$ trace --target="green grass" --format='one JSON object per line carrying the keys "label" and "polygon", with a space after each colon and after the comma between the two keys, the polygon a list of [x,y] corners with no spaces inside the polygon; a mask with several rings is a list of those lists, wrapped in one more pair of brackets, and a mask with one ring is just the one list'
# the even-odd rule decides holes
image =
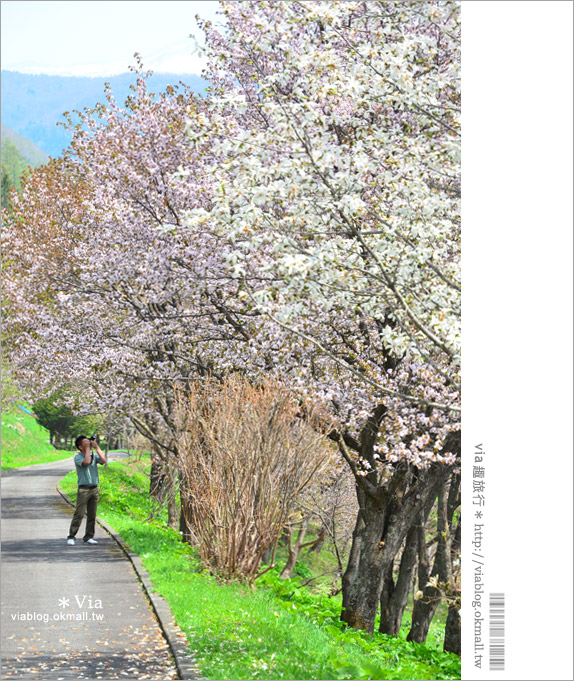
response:
{"label": "green grass", "polygon": [[74,453],[69,451],[57,450],[50,444],[48,431],[39,424],[35,418],[22,411],[21,414],[2,413],[1,420],[2,449],[1,466],[3,470],[40,463],[45,463],[70,457]]}
{"label": "green grass", "polygon": [[[155,508],[147,493],[149,459],[114,462],[100,473],[101,489],[98,515],[116,529],[134,552],[140,555],[157,592],[166,598],[179,625],[187,635],[190,649],[204,677],[212,679],[460,679],[460,661],[457,656],[441,652],[442,627],[433,623],[427,645],[410,644],[405,639],[408,628],[405,624],[398,639],[377,633],[373,637],[345,627],[339,622],[340,600],[328,597],[324,592],[313,593],[301,583],[301,576],[285,581],[279,578],[277,569],[267,572],[253,587],[233,582],[223,583],[202,569],[192,548],[181,542],[177,532],[165,527],[165,510]],[[71,473],[62,481],[62,489],[74,500],[77,483],[75,473]]]}

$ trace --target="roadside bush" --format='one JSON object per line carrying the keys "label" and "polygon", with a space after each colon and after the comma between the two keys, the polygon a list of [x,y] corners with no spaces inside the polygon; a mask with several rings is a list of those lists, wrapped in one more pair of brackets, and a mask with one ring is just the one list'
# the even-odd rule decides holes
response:
{"label": "roadside bush", "polygon": [[330,450],[323,438],[312,426],[315,415],[313,409],[307,408],[302,419],[302,407],[290,393],[270,383],[255,386],[232,378],[221,385],[208,380],[200,387],[191,387],[179,400],[180,439],[178,443],[183,479],[182,492],[187,498],[182,502],[192,541],[198,548],[201,558],[216,572],[227,577],[233,576],[254,579],[258,574],[265,551],[276,544],[279,534],[291,518],[297,497],[328,465]]}

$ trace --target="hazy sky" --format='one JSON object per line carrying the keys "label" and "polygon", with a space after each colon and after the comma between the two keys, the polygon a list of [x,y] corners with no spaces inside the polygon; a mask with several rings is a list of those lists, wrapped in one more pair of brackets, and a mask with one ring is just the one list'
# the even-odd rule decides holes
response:
{"label": "hazy sky", "polygon": [[201,43],[202,34],[195,21],[195,14],[213,20],[219,5],[218,1],[177,1],[155,0],[49,1],[1,0],[1,69],[32,73],[64,75],[108,76],[128,71],[128,66],[135,63],[133,55],[136,51],[143,55],[145,67],[157,72],[200,73],[203,63],[198,54],[192,55],[196,43],[188,36],[193,33]]}

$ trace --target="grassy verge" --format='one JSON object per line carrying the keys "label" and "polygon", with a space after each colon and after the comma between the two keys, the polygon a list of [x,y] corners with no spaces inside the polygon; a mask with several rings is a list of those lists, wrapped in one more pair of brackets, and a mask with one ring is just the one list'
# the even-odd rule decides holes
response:
{"label": "grassy verge", "polygon": [[48,431],[39,424],[36,419],[22,411],[22,415],[3,413],[1,417],[2,450],[1,467],[4,470],[40,463],[45,463],[68,458],[74,454],[70,451],[56,450],[50,443]]}
{"label": "grassy verge", "polygon": [[[157,592],[166,598],[179,625],[186,633],[191,651],[206,679],[460,679],[460,660],[454,655],[442,653],[437,647],[442,632],[431,631],[428,645],[413,645],[405,641],[406,626],[397,639],[380,634],[371,637],[350,629],[344,629],[339,621],[340,601],[320,593],[313,593],[301,584],[301,577],[285,581],[280,579],[276,570],[270,571],[259,580],[255,588],[236,583],[223,583],[202,569],[193,550],[180,541],[178,533],[165,527],[164,511],[154,507],[147,493],[149,460],[142,459],[114,462],[101,472],[101,490],[98,514],[118,531],[134,552],[140,554]],[[62,489],[74,500],[76,490],[75,472],[63,478]]]}

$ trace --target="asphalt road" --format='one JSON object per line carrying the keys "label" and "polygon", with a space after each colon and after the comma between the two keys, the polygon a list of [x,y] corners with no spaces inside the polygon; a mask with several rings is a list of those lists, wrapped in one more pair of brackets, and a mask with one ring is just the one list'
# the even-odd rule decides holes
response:
{"label": "asphalt road", "polygon": [[[170,651],[131,564],[111,537],[96,525],[96,545],[84,544],[81,538],[84,528],[83,521],[74,546],[67,546],[66,539],[73,512],[56,491],[56,483],[74,467],[71,459],[5,471],[1,480],[1,638],[2,678],[49,679],[176,679],[177,674]],[[106,475],[102,466],[100,476]]]}

